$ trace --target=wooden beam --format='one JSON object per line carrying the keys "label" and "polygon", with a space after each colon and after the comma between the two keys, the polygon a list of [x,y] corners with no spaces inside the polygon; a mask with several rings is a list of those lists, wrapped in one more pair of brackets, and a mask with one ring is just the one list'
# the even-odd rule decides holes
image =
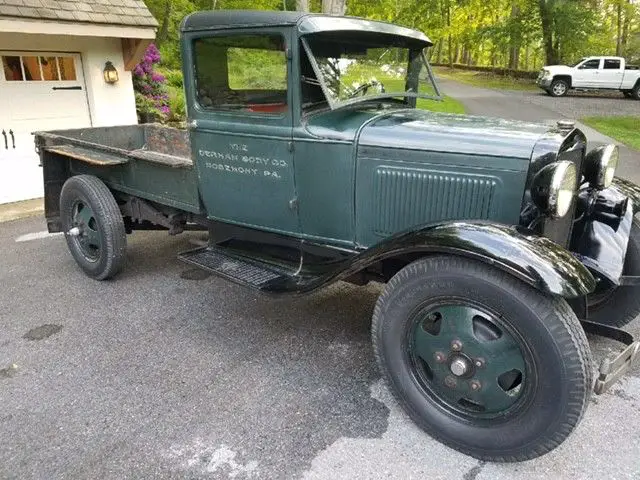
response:
{"label": "wooden beam", "polygon": [[132,71],[137,63],[138,64],[142,58],[148,46],[152,40],[150,39],[123,38],[122,41],[123,58],[126,71]]}

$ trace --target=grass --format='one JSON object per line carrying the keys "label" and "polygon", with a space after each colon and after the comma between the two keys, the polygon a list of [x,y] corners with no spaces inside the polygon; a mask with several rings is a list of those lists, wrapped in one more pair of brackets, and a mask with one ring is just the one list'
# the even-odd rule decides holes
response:
{"label": "grass", "polygon": [[634,149],[640,150],[640,116],[615,116],[611,117],[588,117],[580,119],[581,122],[601,132],[602,133],[615,139]]}
{"label": "grass", "polygon": [[483,72],[453,69],[446,67],[434,67],[434,71],[436,79],[440,78],[453,80],[462,83],[474,86],[502,90],[519,90],[534,91],[538,89],[533,79],[523,79],[500,75],[488,72]]}
{"label": "grass", "polygon": [[417,108],[436,112],[440,112],[455,113],[461,114],[465,113],[464,106],[458,101],[450,97],[444,96],[442,102],[432,100],[424,99],[418,99],[417,104]]}
{"label": "grass", "polygon": [[[439,101],[427,99],[417,99],[417,108],[437,112],[465,114],[464,106],[458,101],[450,97],[443,96],[443,101]],[[396,79],[384,78],[383,82],[387,91],[404,91],[404,79]],[[419,91],[425,91],[425,93],[431,93],[426,90],[427,89]]]}

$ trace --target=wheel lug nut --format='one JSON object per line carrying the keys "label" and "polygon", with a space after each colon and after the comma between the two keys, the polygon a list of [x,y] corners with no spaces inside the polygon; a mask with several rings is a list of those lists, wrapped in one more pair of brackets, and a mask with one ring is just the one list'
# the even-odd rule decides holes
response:
{"label": "wheel lug nut", "polygon": [[474,391],[480,390],[481,386],[480,382],[474,380],[470,382],[470,388]]}
{"label": "wheel lug nut", "polygon": [[444,381],[445,385],[450,388],[454,388],[457,386],[457,382],[455,378],[449,375],[444,379]]}
{"label": "wheel lug nut", "polygon": [[434,356],[435,360],[439,363],[443,363],[446,359],[446,356],[441,352],[436,352]]}
{"label": "wheel lug nut", "polygon": [[484,366],[485,362],[483,358],[479,358],[475,360],[475,366],[479,368],[485,367]]}
{"label": "wheel lug nut", "polygon": [[460,351],[462,348],[462,343],[458,340],[454,340],[451,344],[451,346],[452,350],[456,351]]}

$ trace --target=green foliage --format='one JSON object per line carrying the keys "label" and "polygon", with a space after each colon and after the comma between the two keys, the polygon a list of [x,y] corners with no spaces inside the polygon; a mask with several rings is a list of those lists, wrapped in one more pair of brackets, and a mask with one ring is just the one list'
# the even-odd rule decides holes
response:
{"label": "green foliage", "polygon": [[582,118],[580,121],[587,125],[592,127],[604,134],[613,138],[635,149],[640,150],[640,132],[637,127],[640,123],[640,116],[615,116],[611,117],[592,117]]}
{"label": "green foliage", "polygon": [[183,78],[182,71],[178,69],[178,70],[164,68],[160,68],[156,70],[165,77],[167,86],[172,87],[179,89],[183,89]]}
{"label": "green foliage", "polygon": [[[640,62],[640,2],[635,0],[367,0],[346,0],[347,14],[397,23],[424,31],[435,42],[429,53],[430,61],[441,63],[462,63],[472,65],[489,65],[522,70],[536,70],[551,61],[572,62],[581,56],[612,54],[618,53],[632,61]],[[150,9],[162,26],[166,17],[166,36],[160,27],[158,42],[164,65],[171,69],[180,69],[179,26],[181,19],[191,12],[208,9],[240,9],[291,10],[295,8],[295,0],[193,0],[145,0]],[[309,0],[311,11],[320,11],[322,0]]]}
{"label": "green foliage", "polygon": [[434,67],[434,72],[437,78],[449,79],[470,85],[486,88],[492,88],[500,90],[522,90],[539,91],[538,87],[535,84],[534,80],[528,79],[516,78],[509,76],[500,75],[488,72],[481,72],[456,69],[451,69],[447,67]]}
{"label": "green foliage", "polygon": [[230,48],[228,52],[229,80],[229,87],[234,90],[255,89],[287,90],[287,61],[284,52],[279,51],[259,50],[253,50]]}
{"label": "green foliage", "polygon": [[181,122],[186,120],[186,109],[184,92],[181,86],[177,87],[169,85],[167,88],[168,92],[168,104],[170,112],[167,118],[167,122]]}

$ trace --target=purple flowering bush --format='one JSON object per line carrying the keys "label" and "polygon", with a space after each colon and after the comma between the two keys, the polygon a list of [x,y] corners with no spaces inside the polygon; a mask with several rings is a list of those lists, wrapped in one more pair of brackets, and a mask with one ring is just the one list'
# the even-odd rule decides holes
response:
{"label": "purple flowering bush", "polygon": [[170,116],[169,99],[165,84],[166,80],[164,76],[154,71],[154,65],[158,64],[161,59],[159,51],[154,44],[150,44],[146,51],[140,63],[136,65],[133,70],[132,75],[139,121],[143,123],[157,121],[162,121]]}

